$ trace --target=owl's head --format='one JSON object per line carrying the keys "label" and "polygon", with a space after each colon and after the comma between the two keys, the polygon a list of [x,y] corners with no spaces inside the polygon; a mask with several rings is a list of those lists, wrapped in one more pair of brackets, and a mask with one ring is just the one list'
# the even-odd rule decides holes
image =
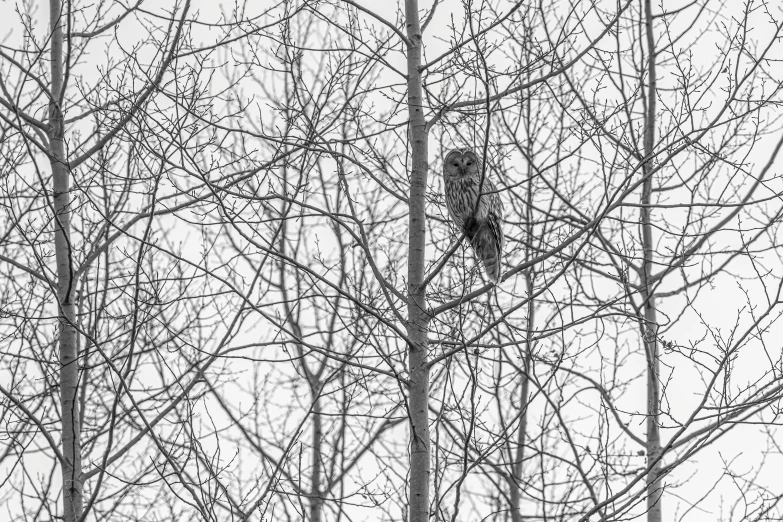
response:
{"label": "owl's head", "polygon": [[444,158],[443,172],[445,177],[450,178],[456,178],[473,175],[479,172],[479,163],[478,158],[474,151],[468,148],[462,149],[454,149],[448,152]]}

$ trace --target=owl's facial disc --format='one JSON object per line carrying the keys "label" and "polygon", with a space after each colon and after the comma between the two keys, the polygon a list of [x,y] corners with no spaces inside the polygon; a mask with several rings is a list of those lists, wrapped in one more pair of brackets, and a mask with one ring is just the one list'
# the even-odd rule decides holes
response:
{"label": "owl's facial disc", "polygon": [[447,154],[444,160],[445,165],[453,167],[460,172],[462,171],[462,166],[463,162],[461,150],[453,150]]}
{"label": "owl's facial disc", "polygon": [[475,154],[472,150],[456,149],[449,152],[444,159],[444,163],[455,175],[462,176],[468,175],[473,167],[477,162]]}

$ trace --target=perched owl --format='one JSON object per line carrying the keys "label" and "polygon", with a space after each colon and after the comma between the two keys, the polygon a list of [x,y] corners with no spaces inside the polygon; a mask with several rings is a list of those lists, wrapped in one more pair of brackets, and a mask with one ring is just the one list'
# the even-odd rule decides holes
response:
{"label": "perched owl", "polygon": [[469,149],[456,149],[448,152],[444,159],[443,170],[445,198],[451,218],[460,231],[464,232],[477,256],[482,262],[489,279],[497,284],[501,271],[500,258],[504,241],[502,228],[503,206],[495,187],[486,174],[482,182],[482,170],[479,159],[475,152]]}

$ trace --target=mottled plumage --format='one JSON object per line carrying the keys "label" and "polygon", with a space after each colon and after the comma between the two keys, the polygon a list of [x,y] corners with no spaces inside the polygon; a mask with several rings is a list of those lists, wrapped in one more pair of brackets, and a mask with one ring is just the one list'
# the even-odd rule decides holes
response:
{"label": "mottled plumage", "polygon": [[456,149],[449,152],[444,159],[443,171],[445,199],[450,216],[459,230],[464,232],[477,256],[482,262],[489,279],[497,284],[501,271],[501,257],[504,240],[502,229],[503,205],[495,187],[485,173],[482,181],[482,169],[477,154],[469,149]]}

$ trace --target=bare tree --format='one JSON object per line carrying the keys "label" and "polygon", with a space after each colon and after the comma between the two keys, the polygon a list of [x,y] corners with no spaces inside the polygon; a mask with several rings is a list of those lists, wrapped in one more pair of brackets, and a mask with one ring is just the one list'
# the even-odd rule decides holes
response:
{"label": "bare tree", "polygon": [[[108,493],[121,500],[134,493],[126,486],[104,491],[109,466],[123,463],[146,437],[181,475],[171,452],[154,433],[156,407],[131,390],[138,384],[154,396],[161,389],[145,366],[166,343],[178,344],[178,334],[192,326],[191,319],[175,320],[174,316],[189,307],[187,283],[167,287],[168,277],[179,273],[185,282],[192,277],[185,266],[166,266],[157,252],[178,260],[177,249],[159,245],[152,223],[192,204],[188,189],[161,181],[178,170],[176,160],[186,158],[190,150],[187,125],[188,111],[182,115],[159,108],[171,99],[184,102],[198,100],[197,71],[188,74],[175,65],[188,25],[189,1],[179,6],[162,22],[152,13],[153,26],[134,42],[134,53],[103,37],[138,9],[138,4],[127,9],[94,9],[56,0],[48,3],[48,27],[42,32],[36,28],[34,6],[26,3],[18,13],[20,47],[3,46],[0,55],[3,72],[1,107],[5,177],[2,258],[5,262],[4,281],[15,286],[16,299],[8,310],[5,338],[10,355],[2,390],[6,406],[21,423],[5,455],[19,460],[8,468],[7,484],[19,497],[7,496],[10,516],[40,518],[44,513],[68,521],[85,520]],[[106,52],[106,64],[97,75],[84,66],[86,58]],[[39,470],[26,449],[32,444],[50,459]],[[143,462],[138,470],[128,470],[130,484],[156,469]],[[38,476],[50,464],[52,471],[42,486],[24,477]],[[48,503],[62,489],[62,512]],[[184,390],[166,406],[175,408],[188,394]],[[53,472],[60,467],[59,482]]]}
{"label": "bare tree", "polygon": [[[716,520],[766,520],[778,516],[781,493],[766,475],[774,462],[781,356],[775,344],[781,285],[778,229],[781,188],[774,163],[782,143],[778,115],[781,81],[773,68],[783,15],[760,0],[737,5],[701,0],[676,6],[644,0],[527,2],[499,0],[380,3],[346,0],[219,4],[86,4],[53,0],[47,5],[48,27],[38,27],[34,3],[19,4],[14,40],[0,45],[0,263],[0,317],[2,437],[0,497],[10,519],[85,521],[94,519],[379,520],[685,520],[723,495],[734,504],[714,511]],[[446,219],[440,172],[442,153],[457,146],[473,147],[506,206],[503,272],[498,285],[489,284],[464,237]],[[715,455],[731,447],[731,436],[754,441],[752,472]],[[701,490],[685,479],[692,468],[710,465],[711,481]]]}

